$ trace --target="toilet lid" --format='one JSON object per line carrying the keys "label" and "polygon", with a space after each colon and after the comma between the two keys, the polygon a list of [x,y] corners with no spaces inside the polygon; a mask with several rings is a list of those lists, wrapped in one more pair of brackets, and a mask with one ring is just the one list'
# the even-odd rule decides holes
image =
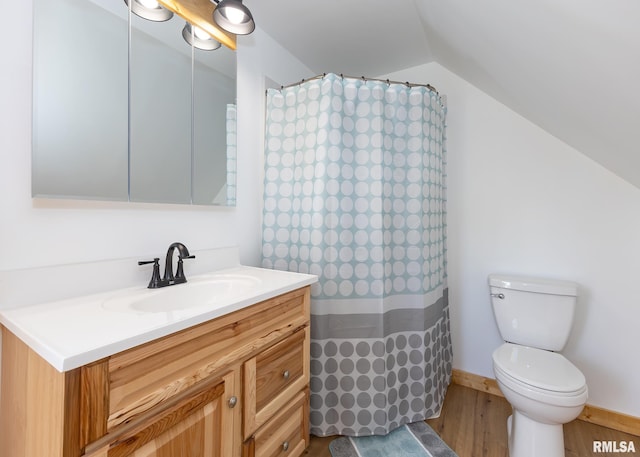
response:
{"label": "toilet lid", "polygon": [[540,349],[530,348],[509,343],[505,343],[493,352],[493,358],[494,364],[505,373],[519,381],[538,388],[556,392],[575,392],[585,388],[586,382],[584,375],[570,362],[560,354]]}

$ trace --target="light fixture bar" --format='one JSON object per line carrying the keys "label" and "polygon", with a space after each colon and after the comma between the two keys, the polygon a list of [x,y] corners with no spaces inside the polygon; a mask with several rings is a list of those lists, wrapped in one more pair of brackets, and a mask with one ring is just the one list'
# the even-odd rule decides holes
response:
{"label": "light fixture bar", "polygon": [[214,4],[206,0],[157,0],[160,4],[194,26],[198,27],[208,34],[214,39],[233,50],[237,49],[236,40],[236,36],[224,30],[215,24],[212,19],[212,15],[215,8]]}

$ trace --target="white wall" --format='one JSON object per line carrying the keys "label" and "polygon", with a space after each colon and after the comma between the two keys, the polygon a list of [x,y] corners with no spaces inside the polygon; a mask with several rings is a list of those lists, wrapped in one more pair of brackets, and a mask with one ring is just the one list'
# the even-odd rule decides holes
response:
{"label": "white wall", "polygon": [[194,250],[239,244],[241,261],[246,264],[259,264],[262,182],[261,175],[263,148],[263,111],[260,105],[264,99],[265,76],[284,83],[312,75],[311,71],[259,29],[254,34],[239,39],[238,64],[238,203],[236,208],[217,208],[154,204],[143,204],[31,199],[31,141],[32,1],[21,1],[4,4],[2,27],[0,31],[0,130],[0,270],[128,257],[162,256],[170,242],[181,241]]}
{"label": "white wall", "polygon": [[501,342],[488,297],[487,274],[494,272],[534,275],[575,281],[581,284],[577,318],[565,355],[586,375],[592,405],[640,417],[640,309],[637,290],[640,270],[640,190],[547,133],[438,64],[431,63],[387,75],[394,80],[430,83],[448,97],[448,241],[449,279],[455,368],[493,378],[491,353]]}

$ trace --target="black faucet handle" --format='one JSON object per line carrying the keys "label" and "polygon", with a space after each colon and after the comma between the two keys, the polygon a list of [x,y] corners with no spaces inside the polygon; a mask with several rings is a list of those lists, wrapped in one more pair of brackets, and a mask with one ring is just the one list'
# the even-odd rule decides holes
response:
{"label": "black faucet handle", "polygon": [[138,261],[138,264],[139,266],[149,264],[154,263],[154,267],[157,264],[159,267],[159,258],[155,258],[152,260],[142,261]]}
{"label": "black faucet handle", "polygon": [[179,256],[179,258],[177,266],[177,271],[175,277],[178,280],[184,280],[186,283],[186,279],[184,275],[183,264],[183,259],[191,259],[195,258],[195,255],[188,255],[186,256]]}
{"label": "black faucet handle", "polygon": [[153,268],[152,277],[148,285],[148,288],[155,288],[162,287],[160,275],[159,262],[159,258],[154,258],[153,260],[145,261],[138,261],[138,265],[144,265],[153,263]]}

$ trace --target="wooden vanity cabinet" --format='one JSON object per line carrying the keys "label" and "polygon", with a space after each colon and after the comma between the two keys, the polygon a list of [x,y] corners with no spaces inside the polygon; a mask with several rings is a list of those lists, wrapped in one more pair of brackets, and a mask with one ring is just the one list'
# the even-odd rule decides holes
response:
{"label": "wooden vanity cabinet", "polygon": [[2,394],[0,401],[0,457],[14,457],[44,455],[55,457],[252,457],[299,456],[309,443],[308,419],[309,347],[309,287],[304,287],[120,353],[65,373],[58,372],[3,327]]}

